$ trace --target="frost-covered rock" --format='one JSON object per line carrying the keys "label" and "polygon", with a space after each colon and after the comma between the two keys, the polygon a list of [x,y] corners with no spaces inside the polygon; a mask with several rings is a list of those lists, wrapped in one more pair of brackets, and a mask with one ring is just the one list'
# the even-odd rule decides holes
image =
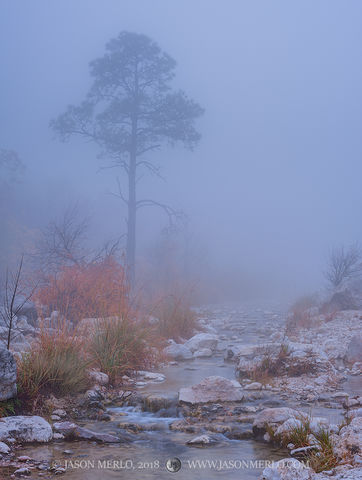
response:
{"label": "frost-covered rock", "polygon": [[53,424],[53,427],[56,432],[62,434],[64,438],[70,440],[74,439],[78,439],[94,441],[102,443],[116,443],[128,441],[131,436],[124,434],[120,437],[105,433],[98,432],[94,432],[85,428],[81,427],[76,424],[72,422],[58,422]]}
{"label": "frost-covered rock", "polygon": [[261,383],[257,382],[253,382],[244,386],[244,390],[261,390],[263,386]]}
{"label": "frost-covered rock", "polygon": [[311,468],[307,467],[302,463],[295,459],[285,458],[275,463],[273,466],[265,468],[262,474],[259,478],[259,480],[313,480],[315,473]]}
{"label": "frost-covered rock", "polygon": [[41,417],[37,416],[14,416],[10,417],[0,418],[0,440],[5,441],[10,438],[14,438],[18,441],[25,442],[46,442],[50,441],[53,435],[52,429],[49,423]]}
{"label": "frost-covered rock", "polygon": [[251,344],[252,345],[243,345],[235,347],[236,351],[236,355],[240,358],[242,357],[247,358],[253,358],[257,349],[261,347],[260,346]]}
{"label": "frost-covered rock", "polygon": [[34,334],[35,332],[35,328],[31,325],[28,322],[27,317],[23,316],[19,316],[17,320],[16,325],[17,330],[21,332],[23,334]]}
{"label": "frost-covered rock", "polygon": [[65,410],[63,409],[57,409],[53,411],[52,414],[55,415],[60,416],[58,417],[62,418],[66,417],[67,414]]}
{"label": "frost-covered rock", "polygon": [[204,434],[194,438],[186,442],[187,445],[194,446],[211,446],[216,444],[217,440],[213,437],[209,435]]}
{"label": "frost-covered rock", "polygon": [[249,378],[254,370],[256,369],[260,362],[261,362],[262,358],[261,356],[257,356],[250,360],[244,357],[241,357],[239,361],[236,369],[241,379],[242,378]]}
{"label": "frost-covered rock", "polygon": [[244,397],[243,390],[240,384],[236,380],[232,380],[219,376],[212,376],[204,379],[198,384],[191,386],[192,387],[181,388],[179,394],[179,401],[184,403],[195,404],[213,402],[223,402],[242,401]]}
{"label": "frost-covered rock", "polygon": [[291,418],[290,418],[284,422],[276,429],[275,434],[278,435],[288,435],[293,429],[302,427],[302,421],[293,417]]}
{"label": "frost-covered rock", "polygon": [[9,447],[6,443],[2,442],[0,442],[0,454],[8,454],[10,452],[10,448]]}
{"label": "frost-covered rock", "polygon": [[161,382],[165,381],[166,378],[164,374],[152,372],[144,371],[138,371],[137,374],[145,380],[150,380],[156,382]]}
{"label": "frost-covered rock", "polygon": [[193,355],[194,358],[200,358],[211,357],[213,353],[211,349],[209,348],[202,348],[202,349],[195,351]]}
{"label": "frost-covered rock", "polygon": [[338,458],[343,459],[348,458],[353,459],[354,455],[361,453],[362,445],[362,417],[354,417],[349,425],[342,428],[339,435],[338,435],[334,450]]}
{"label": "frost-covered rock", "polygon": [[354,336],[353,336],[348,345],[345,357],[345,361],[348,363],[353,364],[356,362],[362,362],[362,336],[360,335],[356,335]]}
{"label": "frost-covered rock", "polygon": [[166,347],[164,348],[163,352],[165,355],[173,360],[176,360],[183,361],[192,359],[193,355],[191,351],[188,347],[183,344],[178,344],[173,341],[172,342],[172,343]]}
{"label": "frost-covered rock", "polygon": [[108,384],[109,383],[109,379],[108,375],[102,372],[95,370],[90,370],[88,373],[89,378],[97,385],[99,385],[103,386]]}
{"label": "frost-covered rock", "polygon": [[16,384],[16,363],[13,354],[2,346],[0,346],[0,401],[8,400],[12,398],[16,395],[17,391]]}
{"label": "frost-covered rock", "polygon": [[362,476],[362,467],[353,468],[349,465],[342,465],[337,467],[331,472],[323,472],[315,475],[314,480],[361,480]]}
{"label": "frost-covered rock", "polygon": [[216,350],[218,342],[218,336],[213,334],[205,333],[200,333],[195,335],[191,338],[185,342],[184,346],[191,350],[192,354],[193,353],[204,348],[209,348],[212,352]]}
{"label": "frost-covered rock", "polygon": [[329,423],[327,418],[323,417],[311,417],[309,421],[309,425],[310,429],[313,434],[318,434],[321,430],[325,430],[329,428],[328,427]]}
{"label": "frost-covered rock", "polygon": [[265,433],[268,426],[273,428],[274,433],[278,427],[288,420],[297,418],[299,414],[297,411],[287,407],[281,407],[279,408],[268,408],[263,410],[257,414],[254,420],[253,425],[253,431],[255,435],[262,435]]}

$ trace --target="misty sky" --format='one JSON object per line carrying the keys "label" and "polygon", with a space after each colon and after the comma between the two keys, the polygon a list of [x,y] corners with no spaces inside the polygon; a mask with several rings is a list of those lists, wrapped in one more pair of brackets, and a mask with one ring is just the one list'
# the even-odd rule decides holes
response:
{"label": "misty sky", "polygon": [[[0,148],[17,150],[27,168],[23,183],[18,187],[18,205],[23,219],[31,227],[39,227],[71,200],[77,200],[94,215],[95,234],[116,235],[124,232],[123,214],[118,199],[106,193],[115,189],[114,171],[97,171],[108,162],[97,159],[97,148],[78,139],[62,144],[49,129],[49,121],[64,111],[67,105],[80,103],[90,84],[88,62],[104,54],[104,44],[124,30],[147,34],[178,62],[175,86],[182,88],[206,110],[198,125],[203,139],[194,153],[179,149],[161,151],[157,156],[167,182],[154,178],[145,178],[140,185],[140,194],[167,202],[187,212],[195,236],[217,263],[278,276],[282,274],[294,285],[314,288],[321,280],[320,273],[328,251],[333,245],[362,239],[361,205],[362,201],[362,1],[323,0],[225,0],[0,0],[0,53],[1,71]],[[140,251],[144,250],[167,220],[158,213],[145,211],[139,217]]]}

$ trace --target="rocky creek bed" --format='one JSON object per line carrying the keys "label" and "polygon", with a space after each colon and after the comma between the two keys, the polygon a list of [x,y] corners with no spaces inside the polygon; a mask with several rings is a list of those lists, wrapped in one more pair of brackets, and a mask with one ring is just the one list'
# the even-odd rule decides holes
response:
{"label": "rocky creek bed", "polygon": [[[71,479],[130,478],[141,479],[168,478],[170,474],[165,467],[166,461],[175,457],[181,460],[180,478],[263,478],[267,480],[313,480],[362,478],[361,457],[361,364],[358,336],[361,329],[362,311],[342,312],[328,323],[316,322],[318,327],[285,337],[284,331],[285,313],[279,305],[263,306],[245,305],[198,309],[204,331],[183,344],[170,343],[166,349],[171,361],[154,372],[140,372],[136,378],[126,378],[123,390],[110,390],[107,386],[107,379],[98,372],[94,373],[95,387],[84,395],[74,398],[48,400],[53,410],[47,420],[36,417],[9,417],[0,421],[1,474],[3,478],[27,476],[51,478],[59,474]],[[335,449],[341,460],[339,465],[324,473],[316,474],[309,468],[300,468],[303,455],[293,453],[293,445],[282,445],[275,440],[279,434],[308,418],[312,435],[324,427],[334,437]],[[294,376],[284,373],[271,379],[256,382],[252,375],[268,354],[269,362],[287,341],[290,351],[287,361],[294,365],[311,357],[315,365],[314,371]],[[287,458],[295,464],[276,463]],[[341,429],[341,423],[347,419],[352,422]]]}

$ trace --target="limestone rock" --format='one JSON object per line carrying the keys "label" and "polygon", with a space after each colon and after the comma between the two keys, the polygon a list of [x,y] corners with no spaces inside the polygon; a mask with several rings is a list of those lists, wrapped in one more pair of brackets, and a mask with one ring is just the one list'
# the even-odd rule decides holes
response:
{"label": "limestone rock", "polygon": [[103,386],[108,384],[109,383],[109,379],[108,375],[102,372],[95,370],[90,370],[88,373],[89,378],[97,385],[99,385]]}
{"label": "limestone rock", "polygon": [[188,360],[192,359],[192,353],[190,349],[186,346],[183,344],[178,344],[173,341],[172,342],[172,343],[166,347],[164,348],[163,352],[165,355],[173,360],[177,360],[181,361]]}
{"label": "limestone rock", "polygon": [[204,379],[198,384],[188,387],[180,389],[179,396],[179,401],[186,403],[195,404],[213,402],[223,402],[242,401],[244,397],[243,391],[241,386],[237,381],[228,379],[220,376],[212,376]]}
{"label": "limestone rock", "polygon": [[348,345],[345,357],[345,361],[349,363],[353,364],[357,362],[362,362],[362,336],[360,335],[354,335]]}
{"label": "limestone rock", "polygon": [[199,333],[188,340],[184,345],[193,353],[201,349],[206,348],[210,349],[212,352],[216,350],[218,342],[218,336],[213,334],[205,333]]}
{"label": "limestone rock", "polygon": [[94,432],[85,428],[81,427],[76,424],[72,422],[58,422],[53,424],[55,431],[64,435],[65,439],[78,439],[89,440],[98,442],[103,443],[117,443],[127,441],[131,438],[126,435],[123,435],[122,438],[112,435],[98,432]]}
{"label": "limestone rock", "polygon": [[14,416],[10,417],[0,418],[0,440],[6,440],[10,437],[22,442],[46,442],[50,441],[53,435],[52,429],[49,423],[41,417],[37,416]]}
{"label": "limestone rock", "polygon": [[285,458],[275,463],[273,466],[265,468],[262,474],[259,478],[261,480],[313,480],[315,475],[312,469],[304,466],[304,464],[295,459]]}
{"label": "limestone rock", "polygon": [[281,425],[288,420],[294,418],[294,419],[299,415],[297,411],[287,407],[281,407],[279,408],[268,408],[263,410],[257,414],[253,423],[253,430],[255,435],[263,435],[266,431],[266,426],[271,426],[275,430]]}

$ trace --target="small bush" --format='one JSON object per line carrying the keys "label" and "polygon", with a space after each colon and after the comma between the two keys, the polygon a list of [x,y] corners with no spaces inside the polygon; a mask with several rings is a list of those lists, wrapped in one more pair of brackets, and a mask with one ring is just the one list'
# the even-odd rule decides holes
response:
{"label": "small bush", "polygon": [[99,320],[97,323],[89,341],[89,347],[88,349],[91,362],[103,372],[109,375],[111,383],[115,381],[128,371],[141,369],[151,365],[156,362],[157,355],[151,345],[153,338],[152,331],[141,323],[132,318],[127,314],[123,314],[119,317]]}
{"label": "small bush", "polygon": [[158,303],[152,312],[153,316],[157,317],[158,321],[156,328],[158,335],[165,339],[169,339],[171,338],[177,341],[190,338],[198,327],[197,315],[191,310],[189,302],[185,295],[169,295]]}
{"label": "small bush", "polygon": [[31,350],[23,355],[18,362],[18,390],[20,399],[28,403],[35,401],[38,395],[51,392],[55,394],[65,395],[71,393],[77,393],[86,389],[88,385],[87,368],[87,364],[84,359],[83,346],[82,340],[73,333],[70,329],[68,325],[64,324],[55,330],[42,328],[39,336],[36,342],[32,345]]}

